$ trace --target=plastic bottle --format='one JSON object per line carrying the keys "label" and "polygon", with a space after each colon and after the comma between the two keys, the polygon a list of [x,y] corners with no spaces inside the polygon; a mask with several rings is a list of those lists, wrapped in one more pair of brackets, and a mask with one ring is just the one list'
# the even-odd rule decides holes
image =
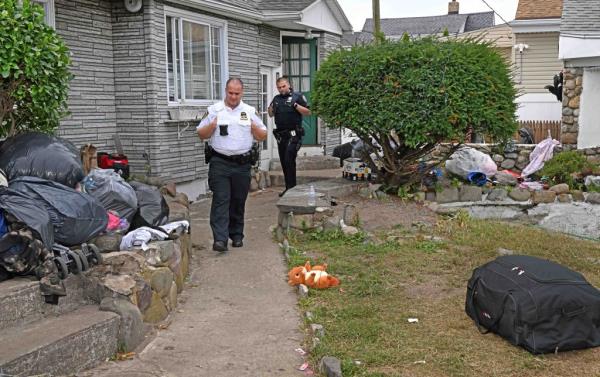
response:
{"label": "plastic bottle", "polygon": [[316,194],[315,189],[313,185],[310,185],[309,189],[308,198],[308,206],[316,206]]}

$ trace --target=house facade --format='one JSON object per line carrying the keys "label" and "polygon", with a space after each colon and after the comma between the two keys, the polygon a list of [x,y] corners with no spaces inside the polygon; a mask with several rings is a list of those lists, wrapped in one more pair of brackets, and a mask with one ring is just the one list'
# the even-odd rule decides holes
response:
{"label": "house facade", "polygon": [[[331,50],[339,47],[342,33],[351,30],[351,26],[336,0],[298,0],[292,3],[281,0],[266,1],[220,0],[37,0],[44,6],[47,20],[65,41],[71,52],[73,79],[71,83],[68,105],[70,113],[61,123],[58,134],[80,146],[91,142],[101,151],[114,152],[116,135],[129,159],[133,173],[161,177],[194,186],[199,193],[204,190],[208,167],[204,162],[203,145],[194,130],[208,106],[223,98],[225,81],[230,77],[240,77],[245,83],[244,101],[255,107],[271,129],[273,125],[265,112],[275,92],[275,79],[283,74],[290,75],[294,89],[304,92],[310,101],[312,80],[319,65]],[[329,129],[314,117],[307,117],[305,125],[307,132],[301,154],[330,154],[341,138],[341,130]],[[263,167],[277,154],[271,132],[268,140],[263,143]]]}
{"label": "house facade", "polygon": [[555,96],[548,91],[544,86],[552,84],[554,75],[558,74],[562,69],[563,65],[558,56],[559,34],[563,0],[519,0],[515,21],[510,22],[514,36],[513,59],[515,70],[515,81],[521,95],[516,101],[520,104],[517,113],[519,121],[559,121],[561,117],[562,106]]}
{"label": "house facade", "polygon": [[581,0],[565,0],[560,30],[560,43],[559,56],[564,62],[564,76],[562,114],[562,143],[572,148],[591,148],[600,146],[600,2]]}

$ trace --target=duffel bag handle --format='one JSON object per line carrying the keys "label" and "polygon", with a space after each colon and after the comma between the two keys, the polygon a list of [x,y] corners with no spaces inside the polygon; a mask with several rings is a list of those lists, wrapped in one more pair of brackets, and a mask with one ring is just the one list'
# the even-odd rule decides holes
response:
{"label": "duffel bag handle", "polygon": [[505,305],[506,300],[510,293],[505,294],[502,300],[502,310],[501,312],[491,325],[487,328],[481,325],[479,318],[479,311],[475,301],[475,295],[478,285],[480,278],[478,277],[473,283],[473,287],[469,296],[468,301],[469,299],[469,304],[474,310],[474,321],[477,327],[481,334],[486,334],[490,332],[490,329],[496,326],[504,315]]}

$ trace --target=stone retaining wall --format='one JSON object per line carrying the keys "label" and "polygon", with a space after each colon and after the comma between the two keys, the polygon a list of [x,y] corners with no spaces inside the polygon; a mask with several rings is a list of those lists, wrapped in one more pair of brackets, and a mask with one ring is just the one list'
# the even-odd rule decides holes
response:
{"label": "stone retaining wall", "polygon": [[[189,233],[183,233],[174,239],[149,242],[146,249],[120,250],[122,235],[116,234],[99,236],[93,241],[102,252],[103,263],[90,270],[85,276],[88,281],[87,288],[89,299],[100,304],[101,310],[114,311],[121,316],[126,328],[120,330],[119,341],[128,351],[133,349],[144,339],[142,322],[155,323],[162,321],[176,308],[178,294],[182,292],[185,280],[189,272],[192,249],[191,237]],[[163,189],[164,196],[169,206],[169,222],[184,220],[190,221],[188,199],[185,194]]]}
{"label": "stone retaining wall", "polygon": [[[466,146],[476,149],[491,156],[496,163],[500,171],[506,169],[521,172],[530,162],[529,156],[534,149],[536,145],[524,144],[516,144],[509,147],[511,148],[503,149],[499,144],[466,144]],[[588,161],[594,164],[600,164],[600,147],[577,150],[581,154],[585,155]],[[439,145],[437,153],[447,153],[450,149],[450,145]],[[557,147],[554,151],[556,156],[556,154],[569,149],[565,147]]]}

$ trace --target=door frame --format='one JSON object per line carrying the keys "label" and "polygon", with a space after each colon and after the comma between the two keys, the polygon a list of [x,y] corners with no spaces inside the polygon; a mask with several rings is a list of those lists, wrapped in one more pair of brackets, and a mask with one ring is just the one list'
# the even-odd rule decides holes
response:
{"label": "door frame", "polygon": [[[273,136],[274,122],[274,118],[269,117],[267,113],[266,117],[267,121],[265,124],[267,127],[267,138],[263,145],[267,149],[262,149],[260,157],[260,169],[268,171],[270,162],[273,158],[278,157],[277,146],[275,139]],[[264,75],[267,76],[266,90],[267,100],[267,106],[270,104],[276,94],[276,81],[281,75],[281,67],[275,67],[261,66],[259,72],[259,79],[261,86]],[[259,101],[262,101],[263,92],[261,87],[259,94]]]}
{"label": "door frame", "polygon": [[[280,68],[283,73],[283,48],[284,44],[283,42],[284,38],[304,38],[305,32],[289,31],[280,31],[280,46],[281,60],[282,64]],[[321,133],[321,122],[319,118],[315,116],[315,129],[316,135],[315,140],[315,144],[307,145],[303,144],[302,148],[313,148],[322,146]],[[315,34],[313,39],[316,47],[315,52],[315,60],[316,64],[315,71],[318,70],[320,63],[320,43],[319,34]],[[311,76],[311,89],[314,82],[314,76]]]}

